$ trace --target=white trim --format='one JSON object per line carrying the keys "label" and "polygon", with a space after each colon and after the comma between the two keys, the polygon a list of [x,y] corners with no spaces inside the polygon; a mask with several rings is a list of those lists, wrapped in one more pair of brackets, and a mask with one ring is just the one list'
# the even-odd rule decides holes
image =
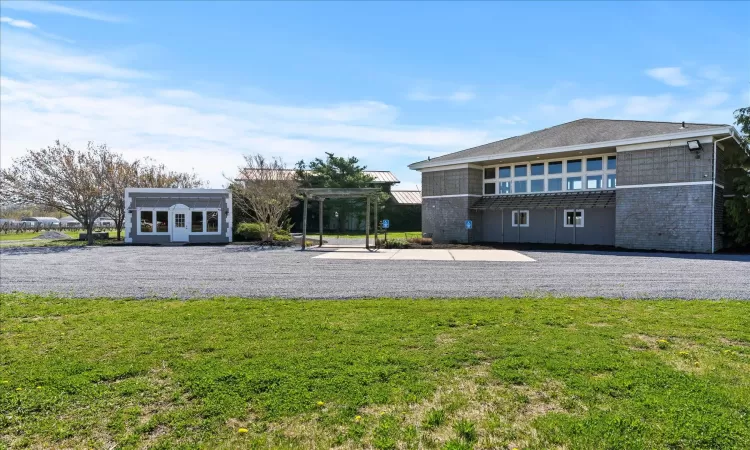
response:
{"label": "white trim", "polygon": [[520,214],[525,214],[526,218],[526,223],[524,224],[520,224],[520,227],[529,227],[530,221],[530,215],[529,210],[511,210],[512,226],[513,227],[519,227],[519,224],[517,222],[517,212],[520,216]]}
{"label": "white trim", "polygon": [[685,182],[663,183],[648,184],[632,185],[617,185],[616,189],[642,188],[664,187],[673,186],[678,186],[701,185],[709,185],[713,184],[713,181],[697,181],[695,182]]}
{"label": "white trim", "polygon": [[448,198],[469,197],[482,197],[482,195],[472,194],[456,194],[452,195],[443,195],[429,196],[425,196],[421,197],[424,199],[441,198]]}
{"label": "white trim", "polygon": [[[585,215],[583,209],[565,209],[563,216],[563,224],[565,228],[583,228],[585,223]],[[569,212],[574,213],[574,223],[569,225],[567,222],[567,216]],[[575,217],[579,212],[581,217],[580,225],[577,225],[576,222],[577,217]]]}
{"label": "white trim", "polygon": [[574,151],[590,150],[599,148],[603,149],[634,144],[682,139],[729,134],[733,136],[733,127],[718,127],[692,131],[693,130],[661,135],[656,135],[609,141],[605,141],[588,144],[583,144],[526,151],[486,155],[457,159],[449,161],[422,161],[414,163],[408,166],[412,170],[422,170],[427,168],[436,167],[443,165],[451,165],[487,161],[499,159],[504,159]]}
{"label": "white trim", "polygon": [[722,189],[726,189],[725,188],[722,184],[716,183],[714,183],[716,186]]}
{"label": "white trim", "polygon": [[[188,229],[188,234],[197,236],[204,235],[221,235],[221,218],[222,210],[219,208],[189,208],[190,215],[190,226]],[[218,220],[217,231],[207,231],[207,212],[217,212],[218,216]],[[192,231],[192,212],[202,212],[202,231],[196,232]]]}
{"label": "white trim", "polygon": [[126,195],[130,193],[175,193],[180,194],[184,193],[197,194],[228,194],[231,192],[226,189],[201,189],[179,188],[126,188],[125,193]]}
{"label": "white trim", "polygon": [[[694,139],[683,139],[681,140],[667,140],[655,142],[620,146],[616,148],[617,153],[622,152],[643,150],[682,146],[686,146],[688,140],[696,140]],[[713,144],[713,136],[706,136],[698,139],[701,144]]]}
{"label": "white trim", "polygon": [[483,167],[479,165],[469,164],[454,164],[432,168],[425,169],[420,172],[431,172],[451,170],[462,169],[483,169]]}

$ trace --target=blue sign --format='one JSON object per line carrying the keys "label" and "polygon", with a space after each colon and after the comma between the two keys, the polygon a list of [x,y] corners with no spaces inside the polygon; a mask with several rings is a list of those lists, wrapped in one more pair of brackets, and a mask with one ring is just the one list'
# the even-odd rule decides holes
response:
{"label": "blue sign", "polygon": [[390,221],[388,219],[384,219],[382,222],[382,228],[387,229],[388,229],[390,225]]}
{"label": "blue sign", "polygon": [[465,222],[465,226],[467,230],[471,230],[473,225],[472,221],[470,220],[466,220]]}

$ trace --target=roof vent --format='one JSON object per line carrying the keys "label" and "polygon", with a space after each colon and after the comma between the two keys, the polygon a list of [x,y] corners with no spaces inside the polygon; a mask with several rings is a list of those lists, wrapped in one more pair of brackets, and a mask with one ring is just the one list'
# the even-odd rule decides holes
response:
{"label": "roof vent", "polygon": [[682,121],[681,128],[679,129],[684,129],[686,128],[685,123],[686,122]]}

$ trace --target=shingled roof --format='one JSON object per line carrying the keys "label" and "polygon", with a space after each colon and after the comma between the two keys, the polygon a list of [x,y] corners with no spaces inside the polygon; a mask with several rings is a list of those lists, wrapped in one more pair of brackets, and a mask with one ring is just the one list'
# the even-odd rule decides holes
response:
{"label": "shingled roof", "polygon": [[530,133],[493,142],[430,159],[430,162],[446,162],[474,157],[493,156],[520,152],[608,142],[629,139],[711,129],[722,127],[730,127],[730,125],[718,124],[684,123],[674,122],[659,122],[623,120],[593,119],[585,118]]}
{"label": "shingled roof", "polygon": [[573,208],[587,209],[594,208],[614,208],[616,195],[614,190],[599,190],[601,191],[529,194],[489,196],[482,197],[470,208],[474,210],[493,210],[519,208],[530,209]]}

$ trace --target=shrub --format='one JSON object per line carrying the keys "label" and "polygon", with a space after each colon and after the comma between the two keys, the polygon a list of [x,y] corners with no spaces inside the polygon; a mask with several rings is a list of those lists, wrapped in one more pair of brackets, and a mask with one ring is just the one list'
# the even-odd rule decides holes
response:
{"label": "shrub", "polygon": [[288,232],[286,233],[279,232],[273,235],[274,242],[275,241],[286,242],[290,242],[292,241],[292,237]]}
{"label": "shrub", "polygon": [[389,240],[381,243],[381,247],[388,249],[400,249],[409,248],[409,244],[406,240],[400,239],[396,239],[392,240]]}
{"label": "shrub", "polygon": [[407,242],[416,244],[427,245],[431,245],[432,243],[432,239],[430,238],[415,237],[407,239]]}
{"label": "shrub", "polygon": [[265,234],[263,225],[259,223],[248,223],[244,222],[246,223],[242,223],[237,227],[236,234],[241,240],[250,241],[255,241],[262,240]]}

